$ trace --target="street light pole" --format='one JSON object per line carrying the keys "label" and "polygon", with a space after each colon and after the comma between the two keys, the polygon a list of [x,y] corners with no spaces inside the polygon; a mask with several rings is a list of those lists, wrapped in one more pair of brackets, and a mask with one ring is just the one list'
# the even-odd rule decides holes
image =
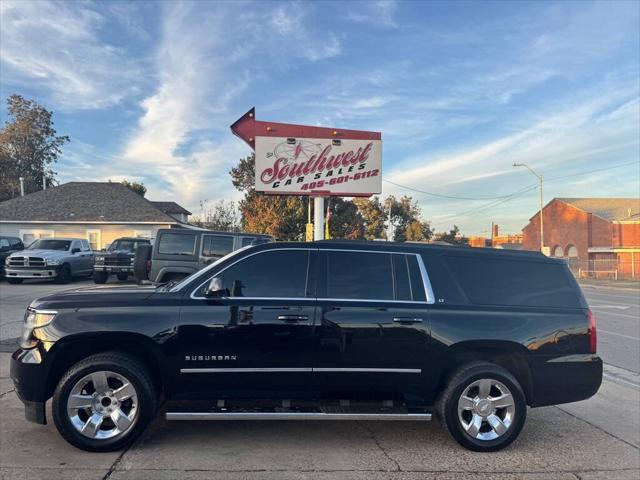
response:
{"label": "street light pole", "polygon": [[539,181],[540,198],[540,251],[544,254],[544,236],[543,213],[543,209],[544,205],[543,200],[543,176],[538,174],[530,167],[526,164],[522,163],[515,163],[511,166],[516,167],[524,167],[528,169]]}

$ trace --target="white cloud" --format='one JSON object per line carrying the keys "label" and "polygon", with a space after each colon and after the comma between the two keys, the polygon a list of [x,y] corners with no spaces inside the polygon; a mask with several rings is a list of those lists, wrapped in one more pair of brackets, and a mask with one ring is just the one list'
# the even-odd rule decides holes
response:
{"label": "white cloud", "polygon": [[67,109],[93,109],[112,105],[137,91],[138,81],[142,75],[140,65],[127,56],[127,52],[98,38],[98,33],[105,19],[103,15],[85,4],[66,2],[59,3],[4,1],[0,5],[0,13],[2,17],[2,27],[0,35],[0,60],[2,68],[2,81],[5,87],[27,83],[41,88],[50,94],[55,105]]}
{"label": "white cloud", "polygon": [[357,3],[358,7],[350,12],[347,17],[351,20],[362,23],[366,23],[377,26],[388,27],[396,27],[395,15],[397,8],[397,0],[379,0],[375,1],[370,1],[362,3]]}

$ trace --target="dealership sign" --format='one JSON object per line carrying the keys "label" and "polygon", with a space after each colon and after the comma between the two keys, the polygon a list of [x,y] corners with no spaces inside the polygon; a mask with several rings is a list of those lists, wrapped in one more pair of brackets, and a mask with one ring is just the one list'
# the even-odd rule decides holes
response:
{"label": "dealership sign", "polygon": [[380,133],[267,122],[255,120],[255,112],[253,108],[232,126],[232,131],[255,149],[255,190],[269,194],[356,196],[368,196],[381,192],[382,166],[382,143]]}

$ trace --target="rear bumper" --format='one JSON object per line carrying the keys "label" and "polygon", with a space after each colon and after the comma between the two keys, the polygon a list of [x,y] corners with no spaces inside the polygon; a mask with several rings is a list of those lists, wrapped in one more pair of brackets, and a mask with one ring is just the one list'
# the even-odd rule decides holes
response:
{"label": "rear bumper", "polygon": [[530,406],[536,407],[568,403],[588,399],[597,392],[602,382],[603,370],[603,361],[596,355],[587,354],[583,355],[571,355],[550,358],[546,357],[535,357],[530,359],[530,363],[533,385],[533,398]]}
{"label": "rear bumper", "polygon": [[57,271],[55,268],[33,269],[13,269],[9,266],[5,271],[5,276],[8,278],[55,278],[57,275]]}

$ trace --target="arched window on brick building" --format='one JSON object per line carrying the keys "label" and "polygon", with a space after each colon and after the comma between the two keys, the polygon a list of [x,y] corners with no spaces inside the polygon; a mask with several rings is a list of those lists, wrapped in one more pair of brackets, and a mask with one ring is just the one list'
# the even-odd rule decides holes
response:
{"label": "arched window on brick building", "polygon": [[567,257],[571,258],[575,258],[578,257],[578,252],[577,248],[573,245],[569,245],[567,248]]}
{"label": "arched window on brick building", "polygon": [[556,245],[553,250],[553,256],[556,257],[563,257],[564,255],[562,246],[558,245]]}

